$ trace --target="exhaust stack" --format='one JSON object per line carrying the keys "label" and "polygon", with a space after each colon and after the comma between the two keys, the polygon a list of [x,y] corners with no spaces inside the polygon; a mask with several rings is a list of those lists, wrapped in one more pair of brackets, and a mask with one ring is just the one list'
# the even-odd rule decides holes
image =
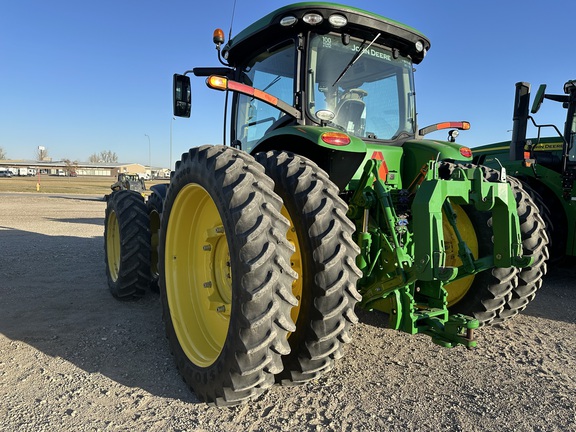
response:
{"label": "exhaust stack", "polygon": [[529,115],[530,91],[530,84],[525,82],[518,82],[516,85],[516,89],[513,116],[513,126],[510,150],[510,160],[520,160],[524,159],[524,150],[526,143],[527,126]]}

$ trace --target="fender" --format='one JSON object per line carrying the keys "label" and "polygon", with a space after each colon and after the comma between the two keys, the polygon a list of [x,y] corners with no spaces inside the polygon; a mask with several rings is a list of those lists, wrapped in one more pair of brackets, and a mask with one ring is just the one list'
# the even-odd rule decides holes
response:
{"label": "fender", "polygon": [[358,169],[360,169],[367,152],[367,146],[364,141],[357,137],[347,134],[339,129],[328,127],[320,128],[316,126],[288,125],[267,133],[263,139],[249,152],[253,155],[270,150],[280,150],[294,152],[311,160],[328,173],[332,181],[338,186],[340,190],[344,190]]}
{"label": "fender", "polygon": [[162,201],[164,201],[166,196],[169,184],[167,183],[163,183],[161,184],[157,184],[150,187],[150,190],[161,197]]}
{"label": "fender", "polygon": [[404,151],[402,166],[402,178],[406,181],[410,181],[418,175],[423,167],[431,160],[445,160],[465,162],[472,162],[472,152],[470,148],[452,142],[421,139],[423,140],[410,140],[405,142],[402,147]]}

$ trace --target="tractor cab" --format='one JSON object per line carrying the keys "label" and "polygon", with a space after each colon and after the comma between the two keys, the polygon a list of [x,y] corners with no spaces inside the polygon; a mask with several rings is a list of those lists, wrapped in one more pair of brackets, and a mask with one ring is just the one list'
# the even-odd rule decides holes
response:
{"label": "tractor cab", "polygon": [[[214,38],[223,68],[196,68],[191,71],[195,76],[207,76],[207,86],[232,92],[230,144],[251,153],[270,149],[269,139],[290,141],[299,152],[311,136],[302,137],[302,133],[283,129],[282,138],[277,131],[288,126],[322,128],[323,138],[318,140],[319,146],[344,145],[363,147],[358,141],[395,145],[442,128],[468,129],[469,125],[462,122],[441,123],[431,128],[417,130],[413,66],[421,62],[430,47],[429,40],[414,29],[387,18],[351,7],[322,3],[300,3],[282,8],[264,17],[224,44],[223,32],[217,29]],[[174,115],[190,116],[190,90],[188,77],[175,74]]]}
{"label": "tractor cab", "polygon": [[412,73],[412,62],[406,52],[403,57],[397,48],[394,52],[380,42],[381,32],[369,36],[357,37],[332,29],[313,29],[295,34],[278,45],[265,48],[263,53],[255,54],[239,66],[241,82],[264,91],[296,108],[298,113],[285,113],[274,106],[248,95],[239,94],[234,104],[233,139],[248,151],[252,150],[266,134],[279,127],[294,124],[326,127],[361,139],[391,141],[413,137],[416,132],[414,88]]}
{"label": "tractor cab", "polygon": [[[571,197],[576,174],[576,79],[565,82],[564,89],[564,95],[546,94],[546,84],[540,85],[533,102],[530,113],[536,115],[545,99],[562,103],[567,112],[566,120],[563,133],[554,124],[537,124],[532,116],[528,115],[528,107],[530,95],[530,84],[521,82],[517,83],[514,110],[514,124],[510,154],[512,160],[524,160],[523,164],[530,167],[537,172],[537,164],[559,172],[562,176],[562,186],[565,198]],[[537,130],[537,138],[529,140],[526,139],[526,131],[529,119]],[[541,137],[543,128],[553,128],[557,137]]]}
{"label": "tractor cab", "polygon": [[576,170],[576,146],[574,145],[576,141],[576,80],[570,80],[564,84],[564,95],[545,94],[546,84],[540,86],[535,98],[531,111],[532,114],[537,113],[544,99],[547,99],[562,103],[564,108],[567,109],[567,114],[563,136],[556,127],[549,125],[535,125],[538,129],[538,136],[540,136],[540,129],[543,127],[554,127],[559,136],[563,138],[563,144],[562,157],[563,161],[562,168],[563,172]]}
{"label": "tractor cab", "polygon": [[146,190],[144,179],[136,173],[119,173],[117,181],[113,184],[111,186],[112,191],[126,190],[130,190],[142,193]]}

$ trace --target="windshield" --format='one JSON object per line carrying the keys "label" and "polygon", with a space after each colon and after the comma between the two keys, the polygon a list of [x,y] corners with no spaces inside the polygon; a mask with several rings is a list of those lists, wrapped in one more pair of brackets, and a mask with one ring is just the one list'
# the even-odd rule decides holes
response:
{"label": "windshield", "polygon": [[[310,116],[315,119],[318,111],[327,110],[334,116],[329,125],[342,129],[348,133],[363,138],[385,140],[391,140],[403,134],[413,135],[415,131],[415,114],[412,64],[410,60],[402,57],[394,59],[391,51],[369,40],[365,41],[351,38],[345,44],[341,35],[323,35],[313,34],[310,40],[308,77],[309,95],[308,107]],[[326,118],[326,113],[321,113],[321,118]]]}

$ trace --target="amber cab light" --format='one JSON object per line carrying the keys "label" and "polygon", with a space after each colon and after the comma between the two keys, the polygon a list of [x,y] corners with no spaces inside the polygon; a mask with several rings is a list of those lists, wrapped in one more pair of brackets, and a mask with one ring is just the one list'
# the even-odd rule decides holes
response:
{"label": "amber cab light", "polygon": [[466,121],[461,121],[463,122],[445,122],[439,123],[436,125],[436,129],[438,130],[450,128],[456,128],[462,130],[469,130],[470,128],[470,123]]}
{"label": "amber cab light", "polygon": [[470,148],[466,147],[461,147],[459,151],[462,156],[468,158],[472,157],[472,151]]}
{"label": "amber cab light", "polygon": [[223,30],[218,28],[219,29],[214,30],[213,37],[213,42],[218,45],[219,45],[225,42],[224,34]]}
{"label": "amber cab light", "polygon": [[321,135],[321,138],[325,143],[337,146],[344,146],[349,145],[351,141],[349,136],[343,133],[339,132],[326,132]]}
{"label": "amber cab light", "polygon": [[228,80],[224,77],[214,75],[207,77],[206,83],[208,87],[219,90],[226,90],[228,87]]}

